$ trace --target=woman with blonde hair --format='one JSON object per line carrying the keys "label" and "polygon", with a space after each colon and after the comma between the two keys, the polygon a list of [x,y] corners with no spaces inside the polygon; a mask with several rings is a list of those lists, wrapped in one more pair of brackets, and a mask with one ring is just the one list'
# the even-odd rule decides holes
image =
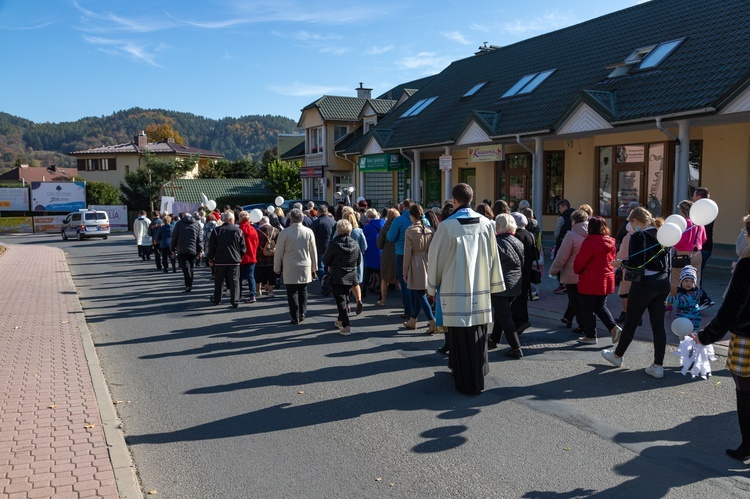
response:
{"label": "woman with blonde hair", "polygon": [[[361,254],[364,255],[367,248],[367,241],[363,231],[359,226],[358,217],[351,206],[345,206],[342,211],[342,219],[348,220],[353,228],[350,233],[350,237],[358,244]],[[361,315],[363,306],[361,285],[363,284],[364,272],[364,258],[362,258],[357,267],[357,283],[352,286],[351,290],[356,302],[356,315]]]}
{"label": "woman with blonde hair", "polygon": [[423,209],[417,204],[413,204],[409,209],[409,214],[412,224],[406,231],[405,236],[403,269],[404,277],[408,287],[411,291],[411,317],[403,324],[408,329],[416,329],[420,310],[424,310],[429,323],[426,333],[431,334],[436,333],[436,326],[435,317],[426,295],[427,283],[427,263],[429,247],[434,233],[433,229],[425,224],[423,220]]}
{"label": "woman with blonde hair", "polygon": [[341,334],[347,336],[351,334],[350,323],[348,315],[348,305],[349,295],[353,286],[357,284],[357,269],[362,259],[358,243],[351,238],[352,225],[345,217],[336,223],[336,235],[329,244],[323,257],[323,263],[330,268],[331,280],[331,286],[334,296],[338,312],[338,319],[335,324]]}
{"label": "woman with blonde hair", "polygon": [[393,222],[400,214],[398,210],[392,208],[387,211],[385,223],[378,234],[377,242],[377,246],[382,250],[381,255],[380,285],[381,299],[376,303],[381,306],[386,305],[387,295],[389,285],[395,285],[398,281],[396,270],[396,265],[395,242],[388,241],[387,237],[387,233]]}

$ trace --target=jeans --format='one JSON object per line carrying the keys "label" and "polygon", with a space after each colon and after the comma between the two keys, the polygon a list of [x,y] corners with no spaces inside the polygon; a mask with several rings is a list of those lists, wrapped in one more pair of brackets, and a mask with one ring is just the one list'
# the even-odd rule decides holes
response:
{"label": "jeans", "polygon": [[189,253],[184,254],[178,254],[178,259],[179,265],[183,272],[185,287],[192,287],[193,281],[193,271],[196,255]]}
{"label": "jeans", "polygon": [[242,294],[241,289],[243,281],[247,280],[249,285],[249,297],[255,297],[256,293],[255,268],[255,264],[253,263],[249,264],[240,265],[240,297]]}
{"label": "jeans", "polygon": [[404,309],[404,313],[410,317],[414,317],[411,311],[411,293],[404,279],[403,269],[403,265],[404,255],[396,254],[396,267],[397,277],[400,284],[401,292],[402,304]]}
{"label": "jeans", "polygon": [[298,322],[304,319],[306,311],[306,306],[308,295],[307,288],[307,284],[286,284],[287,297],[291,318],[293,322]]}
{"label": "jeans", "polygon": [[214,265],[215,270],[214,279],[214,289],[213,302],[219,304],[221,300],[224,282],[226,284],[230,294],[230,302],[234,304],[238,303],[240,291],[239,269],[239,265]]}
{"label": "jeans", "polygon": [[[616,326],[613,316],[606,305],[607,295],[595,295],[579,294],[582,306],[584,324],[580,325],[584,330],[586,337],[591,338],[596,338],[596,318],[597,315],[609,332]],[[628,306],[628,312],[630,312],[630,300]]]}
{"label": "jeans", "polygon": [[414,318],[418,318],[420,310],[424,310],[427,319],[431,321],[435,320],[434,314],[427,298],[425,290],[410,290],[411,300],[411,313],[410,317]]}
{"label": "jeans", "polygon": [[348,304],[349,294],[351,290],[351,285],[343,285],[337,284],[331,286],[338,311],[338,322],[339,320],[344,328],[350,325],[347,308]]}
{"label": "jeans", "polygon": [[506,339],[512,350],[519,350],[521,347],[511,313],[511,305],[514,300],[526,300],[526,296],[503,296],[492,294],[491,300],[493,311],[493,328],[490,337],[495,343],[500,343],[503,333],[505,333]]}
{"label": "jeans", "polygon": [[645,311],[648,310],[651,327],[654,339],[654,364],[663,365],[667,341],[664,323],[665,311],[665,302],[670,291],[670,281],[665,273],[660,278],[631,283],[628,301],[627,314],[620,340],[615,351],[616,356],[623,356],[634,337],[635,330]]}

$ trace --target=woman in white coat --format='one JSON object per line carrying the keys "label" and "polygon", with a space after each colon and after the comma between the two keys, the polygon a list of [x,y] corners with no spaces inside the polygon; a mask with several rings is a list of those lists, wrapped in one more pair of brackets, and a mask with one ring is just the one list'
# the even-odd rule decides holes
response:
{"label": "woman in white coat", "polygon": [[304,215],[300,209],[292,209],[289,214],[290,226],[279,234],[274,255],[274,271],[277,275],[283,271],[283,279],[286,287],[292,325],[304,321],[306,311],[307,295],[307,285],[314,279],[314,269],[317,265],[317,254],[314,234],[312,230],[302,225]]}

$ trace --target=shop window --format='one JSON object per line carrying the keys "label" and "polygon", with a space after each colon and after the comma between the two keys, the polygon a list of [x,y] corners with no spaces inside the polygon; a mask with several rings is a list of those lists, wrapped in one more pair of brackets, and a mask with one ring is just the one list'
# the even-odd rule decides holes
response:
{"label": "shop window", "polygon": [[558,215],[557,203],[564,198],[564,169],[565,155],[564,151],[547,151],[544,155],[544,191],[545,195],[544,200],[544,215]]}

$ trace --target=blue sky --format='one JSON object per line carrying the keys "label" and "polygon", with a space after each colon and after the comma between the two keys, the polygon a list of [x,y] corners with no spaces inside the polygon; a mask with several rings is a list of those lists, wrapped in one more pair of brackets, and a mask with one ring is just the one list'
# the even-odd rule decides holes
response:
{"label": "blue sky", "polygon": [[324,94],[354,96],[359,82],[372,89],[374,97],[403,82],[439,72],[452,61],[471,56],[481,44],[506,45],[641,3],[643,0],[502,1],[396,0],[363,1],[293,0],[129,0],[0,0],[0,63],[4,73],[0,80],[0,110],[37,122],[73,121],[88,116],[101,116],[132,107],[171,109],[216,118],[261,114],[283,115],[298,121],[302,108]]}

